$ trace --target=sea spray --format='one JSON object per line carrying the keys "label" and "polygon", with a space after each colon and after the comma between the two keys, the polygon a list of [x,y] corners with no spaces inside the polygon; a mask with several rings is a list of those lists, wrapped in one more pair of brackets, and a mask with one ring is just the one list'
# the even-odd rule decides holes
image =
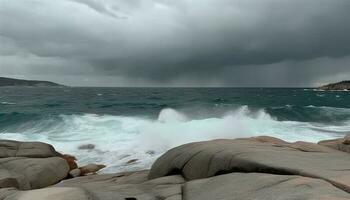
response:
{"label": "sea spray", "polygon": [[[47,119],[36,122],[32,127],[24,126],[22,130],[17,129],[18,132],[8,132],[1,134],[1,138],[28,141],[41,141],[49,143],[55,146],[58,151],[71,154],[76,155],[80,164],[95,162],[104,164],[108,166],[103,172],[113,172],[143,169],[149,168],[156,158],[171,148],[186,143],[206,140],[219,139],[229,139],[262,135],[267,135],[277,137],[289,141],[295,141],[300,140],[314,142],[325,139],[333,138],[342,134],[332,131],[338,129],[343,131],[350,130],[350,123],[346,126],[334,126],[329,127],[321,124],[304,122],[290,121],[279,121],[270,115],[263,109],[253,110],[246,106],[242,106],[237,109],[227,111],[222,117],[196,118],[191,118],[185,113],[169,108],[161,110],[157,119],[151,119],[146,117],[128,116],[120,116],[89,114],[77,115],[60,115],[56,123],[52,123],[52,119]],[[94,144],[97,148],[90,150],[82,150],[77,147],[84,144]],[[129,160],[138,160],[135,162],[128,165]],[[44,129],[39,127],[44,125]]]}

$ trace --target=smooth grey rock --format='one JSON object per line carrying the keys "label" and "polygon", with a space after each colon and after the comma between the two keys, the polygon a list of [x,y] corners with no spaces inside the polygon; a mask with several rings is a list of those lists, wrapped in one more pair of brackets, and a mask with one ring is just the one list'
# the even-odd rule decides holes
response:
{"label": "smooth grey rock", "polygon": [[56,157],[61,155],[57,152],[55,150],[51,145],[45,143],[37,142],[21,142],[9,140],[0,140],[0,158],[13,157],[22,157],[35,158],[39,158]]}
{"label": "smooth grey rock", "polygon": [[59,183],[54,187],[77,187],[82,188],[90,194],[100,200],[125,200],[125,198],[135,198],[139,200],[155,200],[171,198],[177,197],[181,196],[181,187],[185,180],[180,176],[172,176],[151,180],[149,181],[147,177],[148,175],[148,171],[141,171],[139,172],[132,172],[126,173],[94,175],[75,178],[66,180]]}
{"label": "smooth grey rock", "polygon": [[280,200],[341,200],[350,199],[349,189],[350,185],[350,158],[349,154],[321,145],[303,142],[288,143],[273,137],[259,137],[255,138],[230,140],[218,140],[188,144],[172,149],[157,160],[150,171],[144,171],[83,176],[62,181],[58,183],[69,172],[69,167],[66,161],[60,157],[44,158],[31,158],[13,157],[0,159],[0,185],[17,185],[21,189],[30,189],[51,186],[43,189],[27,191],[20,191],[13,189],[0,189],[0,200],[123,200],[127,199],[148,200]]}
{"label": "smooth grey rock", "polygon": [[70,176],[74,178],[81,176],[81,170],[79,169],[73,169],[75,170],[71,170],[69,173]]}
{"label": "smooth grey rock", "polygon": [[15,188],[1,188],[0,191],[0,200],[10,200],[15,199],[16,195],[18,192],[19,191]]}
{"label": "smooth grey rock", "polygon": [[80,188],[91,196],[99,200],[123,200],[127,199],[150,200],[214,200],[293,200],[341,200],[350,199],[350,194],[336,187],[324,180],[292,175],[278,175],[259,173],[232,173],[213,177],[205,179],[200,179],[186,182],[181,175],[169,176],[151,180],[147,180],[148,171],[142,171],[142,172],[124,173],[104,175],[97,175],[81,177],[64,181],[53,187],[76,188]]}
{"label": "smooth grey rock", "polygon": [[78,149],[83,150],[91,150],[95,149],[96,146],[93,144],[86,144],[79,146]]}
{"label": "smooth grey rock", "polygon": [[9,140],[0,140],[0,188],[13,187],[25,190],[31,189],[35,189],[49,186],[58,182],[66,177],[68,173],[67,168],[68,165],[66,160],[62,159],[62,155],[56,151],[51,145],[39,142],[21,142]]}
{"label": "smooth grey rock", "polygon": [[258,138],[249,138],[251,139],[219,140],[186,144],[169,151],[159,158],[153,165],[150,172],[149,178],[152,179],[175,174],[181,174],[188,180],[201,179],[232,172],[243,172],[250,173],[254,172],[287,175],[298,175],[323,179],[344,190],[350,192],[350,155],[330,148],[315,144],[302,142],[296,143],[277,142],[272,143],[268,141],[263,142]]}
{"label": "smooth grey rock", "polygon": [[69,171],[69,167],[67,163],[64,159],[58,157],[44,158],[46,159],[38,158],[31,158],[12,157],[8,158],[0,158],[0,183],[5,184],[6,187],[15,187],[23,190],[43,188],[54,184],[62,180],[67,176]]}
{"label": "smooth grey rock", "polygon": [[18,180],[15,177],[10,171],[6,169],[1,169],[0,167],[0,188],[6,188],[13,187],[18,188],[19,186]]}
{"label": "smooth grey rock", "polygon": [[344,138],[329,140],[320,141],[318,144],[324,146],[341,151],[345,152],[350,153],[350,135],[346,135]]}
{"label": "smooth grey rock", "polygon": [[336,188],[328,182],[318,179],[296,176],[277,175],[253,173],[233,173],[214,177],[187,182],[183,188],[183,199],[190,200],[341,200],[350,199],[350,194]]}
{"label": "smooth grey rock", "polygon": [[[92,200],[96,199],[91,196],[85,191],[83,189],[79,188],[51,187],[53,188],[47,188],[34,190],[26,191],[17,191],[13,190],[11,191],[7,191],[7,196],[0,200]],[[3,192],[5,191],[0,191],[0,195]]]}
{"label": "smooth grey rock", "polygon": [[168,197],[165,199],[163,200],[182,200],[183,199],[181,194],[176,194],[178,195],[175,195]]}

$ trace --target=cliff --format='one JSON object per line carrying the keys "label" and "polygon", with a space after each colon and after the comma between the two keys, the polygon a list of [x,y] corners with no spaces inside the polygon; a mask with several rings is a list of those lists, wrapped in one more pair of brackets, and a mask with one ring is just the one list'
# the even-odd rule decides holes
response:
{"label": "cliff", "polygon": [[16,79],[10,78],[0,77],[0,87],[5,86],[27,86],[44,87],[61,86],[63,85],[59,85],[59,84],[47,81],[30,80]]}

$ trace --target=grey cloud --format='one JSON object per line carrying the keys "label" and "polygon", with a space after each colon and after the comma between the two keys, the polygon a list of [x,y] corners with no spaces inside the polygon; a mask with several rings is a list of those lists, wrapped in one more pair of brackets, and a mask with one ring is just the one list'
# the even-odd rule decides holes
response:
{"label": "grey cloud", "polygon": [[96,0],[71,0],[71,1],[79,3],[85,5],[94,10],[101,13],[118,19],[122,19],[127,18],[123,16],[118,14],[119,9],[118,8],[117,6],[108,6],[108,4],[106,4],[100,1]]}
{"label": "grey cloud", "polygon": [[[308,1],[270,0],[263,1],[257,0],[243,1],[221,0],[180,0],[176,1],[164,0],[69,0],[56,2],[40,0],[22,0],[16,1],[0,0],[0,41],[6,41],[6,45],[0,47],[0,72],[5,73],[19,74],[25,69],[27,75],[35,74],[39,71],[49,76],[79,74],[89,76],[101,77],[101,84],[106,76],[119,77],[115,84],[130,83],[154,85],[195,86],[203,85],[226,86],[309,86],[325,81],[334,81],[339,78],[346,78],[337,74],[350,75],[349,61],[350,49],[350,25],[347,21],[350,17],[350,2],[346,0],[312,0]],[[35,57],[45,63],[47,70],[43,69],[28,57]],[[17,59],[8,59],[9,54],[15,55]],[[3,70],[13,65],[12,70]],[[112,85],[112,79],[105,84]]]}

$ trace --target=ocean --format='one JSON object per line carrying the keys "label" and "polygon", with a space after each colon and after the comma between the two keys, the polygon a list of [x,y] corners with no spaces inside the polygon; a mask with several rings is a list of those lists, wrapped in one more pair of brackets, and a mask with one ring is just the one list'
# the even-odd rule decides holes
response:
{"label": "ocean", "polygon": [[[341,137],[350,132],[350,92],[342,91],[328,92],[305,88],[155,88],[86,88],[64,87],[60,88],[20,87],[1,87],[0,92],[0,138],[27,141],[40,141],[52,144],[59,151],[77,156],[79,165],[90,163],[104,164],[108,166],[103,172],[115,172],[137,170],[150,168],[155,159],[171,148],[186,143],[207,140],[227,138],[227,139],[265,135],[277,137],[291,142],[300,140],[312,142]],[[86,144],[93,144],[96,148],[88,150],[78,148]],[[131,159],[135,162],[128,163]]]}

